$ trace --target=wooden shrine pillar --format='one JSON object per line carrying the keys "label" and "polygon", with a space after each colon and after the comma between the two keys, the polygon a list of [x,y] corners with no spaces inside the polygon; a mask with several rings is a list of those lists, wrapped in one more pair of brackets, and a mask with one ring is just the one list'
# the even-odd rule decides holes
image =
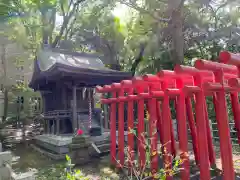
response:
{"label": "wooden shrine pillar", "polygon": [[105,129],[109,129],[109,115],[108,104],[103,104],[104,119],[104,127]]}
{"label": "wooden shrine pillar", "polygon": [[47,134],[47,127],[48,129],[47,125],[47,122],[44,118],[43,120],[44,128],[44,133]]}
{"label": "wooden shrine pillar", "polygon": [[41,107],[42,111],[42,112],[46,112],[46,104],[45,95],[43,93],[41,100],[42,98],[42,104],[41,102],[42,108]]}
{"label": "wooden shrine pillar", "polygon": [[73,95],[72,108],[72,122],[73,130],[75,133],[75,129],[77,128],[77,96],[76,89],[77,91],[76,85],[73,85],[72,91]]}
{"label": "wooden shrine pillar", "polygon": [[64,110],[67,110],[67,91],[66,93],[67,90],[65,86],[63,84],[62,89],[62,102]]}
{"label": "wooden shrine pillar", "polygon": [[51,130],[51,134],[53,134],[54,136],[55,132],[55,128],[56,122],[55,124],[55,119],[52,119],[53,124],[52,125]]}
{"label": "wooden shrine pillar", "polygon": [[46,120],[47,128],[47,134],[50,134],[50,124],[49,120]]}
{"label": "wooden shrine pillar", "polygon": [[40,92],[42,97],[41,100],[42,100],[41,104],[41,108],[42,112],[46,112],[47,111],[46,104],[46,100],[47,96],[46,98],[46,92],[44,91],[42,91]]}
{"label": "wooden shrine pillar", "polygon": [[59,135],[60,133],[60,119],[56,119],[55,122],[56,120],[56,135]]}

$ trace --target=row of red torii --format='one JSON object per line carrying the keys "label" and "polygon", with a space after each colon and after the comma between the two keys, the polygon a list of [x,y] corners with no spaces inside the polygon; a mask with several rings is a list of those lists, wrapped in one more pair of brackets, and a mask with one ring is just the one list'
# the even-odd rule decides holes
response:
{"label": "row of red torii", "polygon": [[[187,122],[190,128],[196,164],[199,165],[201,180],[211,180],[210,167],[216,164],[216,159],[212,140],[212,136],[207,112],[206,97],[209,96],[213,97],[213,101],[219,133],[221,157],[224,180],[231,180],[235,179],[235,175],[232,157],[232,149],[228,119],[228,114],[226,102],[226,93],[230,93],[235,125],[238,135],[238,139],[240,143],[240,106],[238,98],[238,93],[240,90],[240,54],[235,54],[227,52],[221,52],[219,56],[219,62],[200,60],[196,61],[194,67],[179,65],[175,66],[174,71],[162,70],[156,75],[145,75],[141,77],[135,77],[131,80],[124,80],[120,83],[115,83],[96,88],[99,93],[111,93],[111,98],[106,99],[102,98],[102,104],[109,104],[110,110],[111,153],[111,160],[113,164],[123,166],[125,161],[124,156],[124,148],[126,145],[124,139],[124,104],[127,103],[127,124],[130,129],[134,129],[134,122],[133,107],[134,101],[137,102],[137,130],[140,135],[144,132],[144,103],[147,102],[148,111],[150,116],[149,125],[149,135],[151,138],[151,151],[153,155],[151,159],[151,169],[153,173],[158,171],[158,155],[155,153],[157,149],[157,134],[152,132],[157,128],[160,135],[160,142],[165,145],[165,148],[174,155],[176,155],[176,150],[175,141],[173,135],[173,128],[169,102],[174,99],[176,106],[176,116],[178,127],[179,150],[182,152],[188,152]],[[190,168],[187,153],[180,154],[184,160],[182,164],[181,179],[186,180],[190,179]],[[144,166],[146,159],[143,136],[139,136],[138,145],[138,153],[140,167]],[[128,133],[127,145],[130,153],[134,148],[134,134]],[[116,150],[116,105],[118,102],[118,152]],[[167,168],[171,168],[168,162],[171,161],[170,156],[165,155],[163,159]],[[191,101],[195,100],[195,118],[194,118]],[[133,161],[133,156],[131,153],[129,161]],[[167,179],[172,179],[171,175],[167,175]],[[131,163],[127,164],[131,169]]]}

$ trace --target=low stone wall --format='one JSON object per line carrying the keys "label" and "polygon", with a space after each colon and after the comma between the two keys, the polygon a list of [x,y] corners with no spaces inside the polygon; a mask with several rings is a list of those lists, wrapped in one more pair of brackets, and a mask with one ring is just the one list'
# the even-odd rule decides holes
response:
{"label": "low stone wall", "polygon": [[11,167],[12,160],[12,156],[11,152],[7,151],[5,152],[0,152],[0,180],[35,180],[35,177],[33,172],[29,172],[18,174],[14,173]]}

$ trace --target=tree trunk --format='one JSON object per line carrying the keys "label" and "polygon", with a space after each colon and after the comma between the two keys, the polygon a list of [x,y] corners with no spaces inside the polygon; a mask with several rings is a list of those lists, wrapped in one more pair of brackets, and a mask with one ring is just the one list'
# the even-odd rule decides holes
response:
{"label": "tree trunk", "polygon": [[86,1],[84,0],[81,0],[77,1],[77,2],[73,4],[72,10],[67,14],[69,15],[65,15],[63,18],[63,23],[60,30],[59,34],[57,35],[55,39],[51,45],[52,48],[55,48],[58,44],[62,37],[64,33],[64,31],[66,31],[68,27],[69,23],[71,19],[74,15],[77,10],[78,10],[79,6],[80,3]]}
{"label": "tree trunk", "polygon": [[136,70],[138,66],[143,59],[144,52],[147,45],[147,43],[143,44],[140,45],[140,49],[139,53],[134,62],[132,65],[131,70],[132,76],[134,76],[136,72]]}
{"label": "tree trunk", "polygon": [[47,16],[47,12],[46,10],[42,10],[41,12],[42,24],[43,28],[42,26],[42,46],[47,45],[49,42],[48,37],[49,39],[48,33],[47,26],[48,28]]}
{"label": "tree trunk", "polygon": [[56,8],[53,8],[50,20],[51,27],[49,35],[49,44],[52,44],[53,40],[53,32],[55,27],[56,19]]}
{"label": "tree trunk", "polygon": [[8,90],[6,87],[4,90],[4,111],[3,118],[3,122],[6,121],[8,113]]}
{"label": "tree trunk", "polygon": [[174,63],[175,64],[183,64],[184,62],[184,46],[183,27],[183,20],[182,16],[183,12],[183,5],[184,1],[182,0],[168,0],[168,12],[171,18],[170,23],[171,34],[172,42],[172,60]]}
{"label": "tree trunk", "polygon": [[8,114],[8,88],[6,87],[7,77],[7,72],[6,57],[6,47],[3,43],[2,45],[2,58],[1,56],[3,70],[4,88],[4,107],[3,120],[2,119],[3,123],[6,119]]}

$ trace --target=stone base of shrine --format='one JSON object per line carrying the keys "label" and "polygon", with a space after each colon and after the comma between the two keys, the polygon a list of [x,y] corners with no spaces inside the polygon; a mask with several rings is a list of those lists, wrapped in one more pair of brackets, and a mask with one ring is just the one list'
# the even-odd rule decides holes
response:
{"label": "stone base of shrine", "polygon": [[[31,144],[31,147],[36,151],[43,155],[55,160],[60,160],[65,159],[66,154],[69,154],[70,152],[69,146],[72,144],[73,134],[56,135],[48,134],[42,134],[44,135],[39,135],[33,138],[33,144]],[[110,134],[109,130],[105,130],[104,133],[103,132],[101,136],[89,136],[88,140],[90,144],[91,143],[93,142],[96,143],[100,142],[103,140],[109,138],[110,140]],[[124,132],[125,137],[125,141],[127,141],[127,132]],[[116,132],[116,136],[117,136],[116,140],[118,141],[118,132]]]}
{"label": "stone base of shrine", "polygon": [[48,150],[42,148],[36,145],[32,144],[31,143],[30,147],[41,155],[48,157],[49,159],[56,160],[62,160],[66,159],[66,154],[58,154],[51,152]]}
{"label": "stone base of shrine", "polygon": [[73,135],[72,134],[64,135],[58,135],[44,134],[42,135],[36,136],[34,139],[34,144],[33,144],[30,146],[34,148],[33,149],[39,152],[44,155],[48,156],[49,158],[58,160],[66,158],[65,157],[65,155],[69,153],[69,146],[72,142]]}

